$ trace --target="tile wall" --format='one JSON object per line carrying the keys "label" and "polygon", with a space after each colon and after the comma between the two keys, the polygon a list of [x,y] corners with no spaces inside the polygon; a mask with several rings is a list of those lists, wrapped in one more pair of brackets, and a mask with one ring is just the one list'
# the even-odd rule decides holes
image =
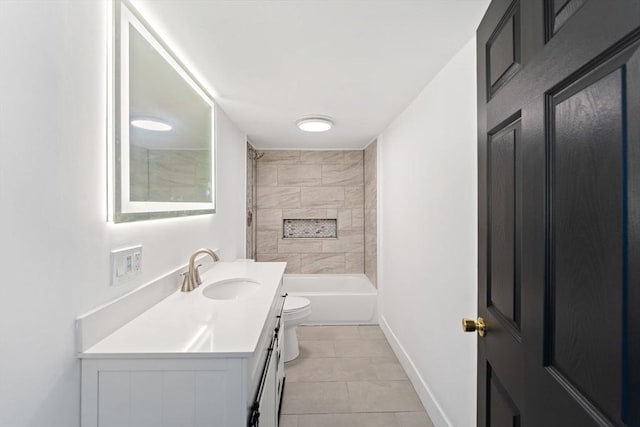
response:
{"label": "tile wall", "polygon": [[365,245],[364,272],[372,283],[377,287],[377,141],[373,141],[364,151],[364,212],[365,234]]}
{"label": "tile wall", "polygon": [[[364,154],[362,150],[352,151],[328,151],[268,150],[257,164],[257,261],[287,261],[287,273],[322,274],[350,273],[365,273],[364,200]],[[283,239],[283,219],[309,219],[324,218],[337,219],[338,239]]]}

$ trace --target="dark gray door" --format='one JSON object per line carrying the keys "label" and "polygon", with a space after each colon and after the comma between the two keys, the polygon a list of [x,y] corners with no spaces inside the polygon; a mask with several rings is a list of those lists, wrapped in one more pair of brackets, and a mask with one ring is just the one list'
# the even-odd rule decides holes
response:
{"label": "dark gray door", "polygon": [[640,0],[493,0],[478,30],[479,263],[478,308],[487,325],[487,335],[478,339],[478,426],[500,426],[544,427],[640,426]]}

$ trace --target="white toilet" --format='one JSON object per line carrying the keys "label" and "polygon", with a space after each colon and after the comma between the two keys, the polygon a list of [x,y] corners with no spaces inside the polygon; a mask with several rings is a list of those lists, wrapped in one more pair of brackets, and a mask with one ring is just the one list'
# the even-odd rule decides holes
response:
{"label": "white toilet", "polygon": [[311,313],[310,301],[304,297],[287,296],[284,303],[283,315],[284,325],[284,361],[289,362],[299,356],[299,349],[296,331],[297,326],[306,320]]}

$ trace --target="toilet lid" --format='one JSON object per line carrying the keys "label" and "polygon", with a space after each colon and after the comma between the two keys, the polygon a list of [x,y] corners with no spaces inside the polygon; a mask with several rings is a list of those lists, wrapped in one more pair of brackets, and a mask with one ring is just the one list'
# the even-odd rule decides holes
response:
{"label": "toilet lid", "polygon": [[285,300],[284,307],[284,312],[289,312],[299,310],[307,307],[310,305],[310,301],[307,298],[291,296],[287,296]]}

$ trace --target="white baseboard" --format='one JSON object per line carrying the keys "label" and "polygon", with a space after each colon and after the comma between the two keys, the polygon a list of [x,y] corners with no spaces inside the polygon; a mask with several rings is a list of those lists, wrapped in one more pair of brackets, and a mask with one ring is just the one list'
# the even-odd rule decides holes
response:
{"label": "white baseboard", "polygon": [[380,326],[392,348],[408,376],[410,381],[413,385],[425,409],[432,421],[435,427],[452,427],[452,424],[442,410],[430,389],[418,371],[410,356],[409,356],[388,324],[385,318],[381,314],[380,319]]}

